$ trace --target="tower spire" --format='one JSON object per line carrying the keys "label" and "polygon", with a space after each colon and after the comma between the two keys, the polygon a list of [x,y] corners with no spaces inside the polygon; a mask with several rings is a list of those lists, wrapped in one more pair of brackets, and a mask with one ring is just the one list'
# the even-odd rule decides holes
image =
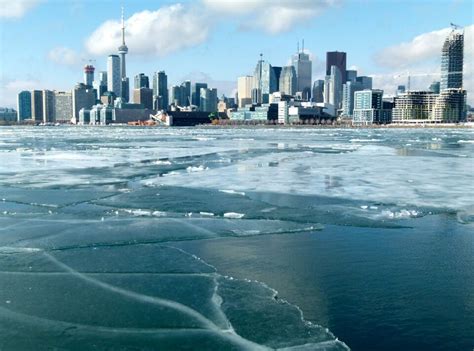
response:
{"label": "tower spire", "polygon": [[124,14],[124,8],[122,5],[121,9],[122,13],[121,11],[121,20],[122,28],[121,26],[122,34],[122,45],[125,45],[125,31]]}

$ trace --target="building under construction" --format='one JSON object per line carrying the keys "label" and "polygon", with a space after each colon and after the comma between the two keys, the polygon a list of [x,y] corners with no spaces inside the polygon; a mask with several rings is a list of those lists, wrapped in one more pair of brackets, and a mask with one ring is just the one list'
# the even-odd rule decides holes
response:
{"label": "building under construction", "polygon": [[452,25],[454,27],[452,31],[445,40],[442,50],[441,65],[441,82],[440,86],[441,90],[455,88],[462,88],[463,82],[463,61],[464,39],[464,33],[458,30],[458,26]]}

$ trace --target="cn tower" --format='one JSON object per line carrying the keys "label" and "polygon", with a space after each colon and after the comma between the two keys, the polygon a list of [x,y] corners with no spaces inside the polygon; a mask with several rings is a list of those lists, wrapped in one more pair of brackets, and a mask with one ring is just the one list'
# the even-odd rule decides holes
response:
{"label": "cn tower", "polygon": [[121,70],[120,75],[121,73],[121,79],[127,78],[126,77],[126,61],[125,56],[128,52],[128,48],[125,43],[125,31],[124,14],[124,10],[122,6],[122,14],[121,18],[122,26],[121,31],[122,29],[122,45],[118,47],[118,52],[120,56],[121,66]]}

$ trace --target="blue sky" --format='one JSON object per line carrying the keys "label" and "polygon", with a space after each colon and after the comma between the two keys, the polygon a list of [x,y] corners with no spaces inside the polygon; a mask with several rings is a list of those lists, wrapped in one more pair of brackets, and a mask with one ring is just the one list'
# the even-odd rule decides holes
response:
{"label": "blue sky", "polygon": [[[182,79],[206,80],[221,93],[230,94],[236,85],[236,77],[252,73],[260,53],[273,65],[285,65],[296,50],[297,41],[305,38],[305,47],[313,56],[313,79],[323,79],[325,52],[335,50],[346,51],[348,55],[348,67],[355,66],[363,75],[374,75],[375,87],[384,89],[389,94],[406,81],[406,71],[412,72],[412,88],[423,89],[438,76],[433,75],[439,72],[440,49],[451,21],[465,27],[465,82],[469,102],[474,103],[470,93],[473,89],[472,64],[474,60],[472,46],[474,16],[472,1],[454,0],[409,1],[379,0],[241,0],[237,1],[227,0],[163,1],[123,0],[127,25],[128,75],[132,80],[134,75],[141,72],[150,75],[155,71],[166,70],[170,84],[180,83]],[[82,66],[91,58],[98,70],[105,70],[107,53],[114,53],[119,44],[120,1],[0,0],[0,106],[14,107],[16,93],[23,89],[47,89],[70,90],[75,83],[82,80]]]}

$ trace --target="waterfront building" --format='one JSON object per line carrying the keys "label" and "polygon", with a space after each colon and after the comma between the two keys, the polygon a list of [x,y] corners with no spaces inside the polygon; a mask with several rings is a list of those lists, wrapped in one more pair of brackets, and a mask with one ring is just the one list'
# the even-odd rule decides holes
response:
{"label": "waterfront building", "polygon": [[110,92],[106,91],[101,97],[100,100],[101,104],[108,106],[108,105],[112,105],[114,104],[114,100],[118,97],[112,92]]}
{"label": "waterfront building", "polygon": [[388,108],[384,110],[383,97],[383,90],[373,89],[364,90],[355,92],[354,97],[353,123],[357,125],[382,124],[391,123],[391,110]]}
{"label": "waterfront building", "polygon": [[73,116],[72,92],[68,92],[54,91],[54,109],[55,121],[59,123],[69,123]]}
{"label": "waterfront building", "polygon": [[153,108],[153,90],[145,87],[143,87],[138,89],[134,89],[134,94],[133,99],[134,103],[139,104],[141,104],[144,108],[152,110]]}
{"label": "waterfront building", "polygon": [[253,77],[251,76],[241,76],[243,77],[238,77],[237,85],[238,95],[238,107],[241,108],[252,103],[252,88],[254,84],[253,81]]}
{"label": "waterfront building", "polygon": [[105,71],[100,71],[98,75],[98,79],[93,82],[93,87],[96,91],[97,95],[97,100],[100,100],[102,95],[107,91],[107,72]]}
{"label": "waterfront building", "polygon": [[96,100],[96,95],[95,90],[88,86],[82,83],[78,83],[75,87],[72,92],[73,115],[73,119],[76,124],[79,119],[79,112],[82,108],[89,109],[95,104]]}
{"label": "waterfront building", "polygon": [[153,76],[153,85],[154,105],[155,109],[160,110],[164,110],[168,109],[169,104],[168,83],[167,76],[164,71],[155,72]]}
{"label": "waterfront building", "polygon": [[279,91],[283,94],[292,95],[294,96],[298,90],[297,89],[297,74],[296,70],[294,66],[284,66],[281,72],[279,85],[280,87]]}
{"label": "waterfront building", "polygon": [[149,88],[149,78],[143,73],[139,73],[141,74],[136,75],[134,79],[134,89],[147,88]]}
{"label": "waterfront building", "polygon": [[109,55],[107,63],[107,91],[113,92],[117,96],[121,96],[121,88],[120,65],[120,59],[118,55]]}
{"label": "waterfront building", "polygon": [[295,68],[297,80],[296,85],[296,91],[301,92],[302,96],[305,101],[309,101],[311,99],[312,79],[312,62],[308,54],[304,53],[304,44],[301,52],[297,52],[292,58],[292,64]]}
{"label": "waterfront building", "polygon": [[43,123],[50,123],[55,121],[54,104],[54,92],[50,90],[44,90],[42,91],[43,113],[43,117],[42,119]]}
{"label": "waterfront building", "polygon": [[41,122],[43,119],[43,94],[41,90],[33,90],[31,93],[31,119],[37,122]]}
{"label": "waterfront building", "polygon": [[216,112],[217,110],[217,100],[218,102],[217,93],[217,89],[213,88],[210,89],[206,88],[201,88],[200,93],[200,107],[201,111],[206,112]]}
{"label": "waterfront building", "polygon": [[31,92],[29,91],[22,91],[18,94],[17,99],[17,121],[20,122],[27,119],[31,119],[32,117],[32,111]]}
{"label": "waterfront building", "polygon": [[322,80],[316,80],[313,85],[312,97],[312,101],[316,103],[320,103],[324,102],[324,81]]}
{"label": "waterfront building", "polygon": [[18,112],[13,109],[9,108],[0,108],[0,121],[10,122],[14,122],[17,121]]}
{"label": "waterfront building", "polygon": [[409,91],[399,96],[395,100],[395,104],[392,115],[393,116],[392,121],[395,123],[411,123],[430,122],[434,122],[432,112],[436,101],[437,95],[430,91]]}
{"label": "waterfront building", "polygon": [[354,105],[354,96],[355,92],[359,91],[364,90],[361,83],[354,80],[349,80],[343,85],[342,104],[342,115],[345,116],[351,117],[353,113]]}
{"label": "waterfront building", "polygon": [[265,103],[267,104],[255,105],[248,105],[244,107],[236,109],[238,111],[233,111],[231,115],[231,120],[248,121],[258,121],[262,122],[267,121],[271,121],[278,122],[278,103]]}
{"label": "waterfront building", "polygon": [[256,89],[254,94],[256,99],[252,102],[259,103],[268,103],[269,101],[270,94],[276,91],[276,87],[277,85],[276,80],[275,73],[270,64],[262,59],[262,55],[261,58],[258,62],[255,69],[254,74],[254,78],[253,80],[254,84],[253,89]]}
{"label": "waterfront building", "polygon": [[326,57],[326,76],[330,76],[331,74],[332,66],[336,66],[339,70],[341,74],[341,79],[342,83],[341,84],[346,82],[347,81],[346,72],[346,54],[347,53],[343,52],[333,51],[335,52],[327,52]]}
{"label": "waterfront building", "polygon": [[86,65],[85,67],[84,65],[84,84],[91,87],[93,86],[94,76],[95,69],[94,66],[90,65]]}
{"label": "waterfront building", "polygon": [[443,89],[439,94],[436,99],[435,103],[433,107],[432,118],[434,121],[438,121],[447,123],[454,122],[465,122],[467,115],[467,110],[466,101],[467,95],[466,90],[460,89]]}
{"label": "waterfront building", "polygon": [[441,75],[440,90],[455,88],[462,88],[463,84],[463,62],[464,40],[464,33],[454,29],[445,40],[442,48],[441,67]]}

